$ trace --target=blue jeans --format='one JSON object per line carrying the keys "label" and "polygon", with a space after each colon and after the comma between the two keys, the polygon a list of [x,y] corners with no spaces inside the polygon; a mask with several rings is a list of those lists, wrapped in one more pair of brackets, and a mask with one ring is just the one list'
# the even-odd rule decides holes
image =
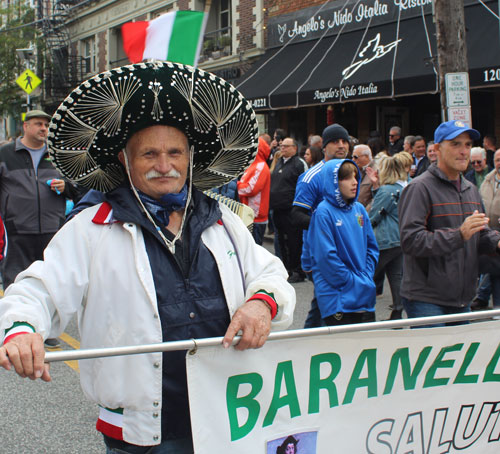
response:
{"label": "blue jeans", "polygon": [[500,276],[491,274],[490,276],[491,290],[493,298],[493,309],[499,309],[500,307]]}
{"label": "blue jeans", "polygon": [[[128,444],[125,446],[118,448],[112,448],[106,444],[106,454],[192,454],[194,453],[192,441],[189,437],[183,439],[165,440],[159,445],[148,447]],[[111,444],[113,442],[108,438]],[[117,443],[123,444],[123,442],[119,442]]]}
{"label": "blue jeans", "polygon": [[[311,306],[306,319],[304,326],[304,328],[309,328],[322,327],[326,326],[326,325],[321,315],[317,302],[315,293],[313,299],[311,302]],[[308,279],[314,284],[312,272],[306,273]]]}
{"label": "blue jeans", "polygon": [[256,244],[261,245],[263,244],[264,237],[265,231],[267,227],[267,224],[263,223],[259,223],[259,224],[254,223],[253,226],[252,235]]}
{"label": "blue jeans", "polygon": [[400,247],[393,248],[387,249],[380,251],[379,260],[374,275],[374,282],[381,282],[383,288],[384,277],[387,276],[391,290],[392,298],[392,309],[401,311],[403,308],[401,302],[400,290],[402,278],[403,258],[402,252]]}
{"label": "blue jeans", "polygon": [[480,276],[480,278],[479,283],[476,295],[478,299],[479,299],[488,303],[492,292],[492,289],[490,279],[490,275],[488,274],[484,274]]}
{"label": "blue jeans", "polygon": [[311,306],[306,319],[304,326],[304,328],[309,328],[322,327],[326,325],[322,317],[318,306],[316,297],[315,296],[311,302]]}
{"label": "blue jeans", "polygon": [[[462,307],[456,307],[446,306],[425,302],[413,300],[409,300],[404,297],[401,297],[402,304],[407,314],[408,318],[415,318],[422,317],[437,316],[470,312],[470,306]],[[470,323],[467,321],[460,322],[437,323],[430,325],[425,325],[415,326],[411,328],[420,328],[437,327],[461,325]]]}

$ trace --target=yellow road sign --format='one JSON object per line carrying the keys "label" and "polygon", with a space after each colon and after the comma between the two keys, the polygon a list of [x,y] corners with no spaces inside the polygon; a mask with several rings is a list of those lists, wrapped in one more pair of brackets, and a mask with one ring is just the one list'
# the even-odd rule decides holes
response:
{"label": "yellow road sign", "polygon": [[33,71],[27,69],[16,79],[16,83],[28,94],[35,90],[41,82],[41,79],[37,77]]}

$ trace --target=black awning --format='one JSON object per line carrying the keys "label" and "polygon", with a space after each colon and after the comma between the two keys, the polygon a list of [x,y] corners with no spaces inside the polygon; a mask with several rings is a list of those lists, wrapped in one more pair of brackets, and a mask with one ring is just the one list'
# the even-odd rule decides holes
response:
{"label": "black awning", "polygon": [[[435,33],[431,15],[413,17],[384,24],[299,43],[290,42],[285,46],[268,50],[254,66],[237,83],[238,88],[252,103],[257,110],[385,98],[425,93],[434,93],[438,92],[437,57]],[[466,8],[467,40],[468,44],[471,86],[483,85],[487,69],[500,67],[498,19],[482,5],[478,4]]]}
{"label": "black awning", "polygon": [[466,26],[467,47],[469,68],[469,81],[471,87],[477,87],[500,86],[500,42],[498,12],[498,3],[485,2],[485,5],[478,4],[478,5],[467,7],[465,16]]}

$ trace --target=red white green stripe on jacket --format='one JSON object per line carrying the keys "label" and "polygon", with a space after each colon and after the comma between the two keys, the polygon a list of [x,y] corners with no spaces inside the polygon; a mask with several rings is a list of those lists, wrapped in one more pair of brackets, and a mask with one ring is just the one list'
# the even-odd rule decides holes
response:
{"label": "red white green stripe on jacket", "polygon": [[123,440],[123,408],[114,409],[110,409],[103,407],[99,407],[99,417],[96,424],[96,429],[105,435],[118,440]]}
{"label": "red white green stripe on jacket", "polygon": [[[123,440],[123,408],[113,409],[103,407],[99,407],[99,417],[95,428],[102,433],[112,438],[119,440]],[[270,306],[271,313],[272,320],[277,315],[278,307],[273,294],[261,289],[251,297],[247,301],[256,300],[261,300]]]}
{"label": "red white green stripe on jacket", "polygon": [[36,332],[33,326],[26,322],[15,322],[10,328],[5,330],[5,334],[4,343],[5,344],[11,340],[15,337],[21,334],[30,334]]}
{"label": "red white green stripe on jacket", "polygon": [[265,302],[269,307],[271,311],[271,319],[275,318],[278,312],[278,306],[273,293],[268,292],[262,289],[260,289],[251,297],[246,301],[257,300],[261,300]]}

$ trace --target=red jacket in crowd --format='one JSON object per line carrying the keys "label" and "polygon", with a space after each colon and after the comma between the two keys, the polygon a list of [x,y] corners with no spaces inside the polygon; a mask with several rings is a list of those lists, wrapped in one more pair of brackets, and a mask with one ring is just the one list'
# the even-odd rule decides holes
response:
{"label": "red jacket in crowd", "polygon": [[270,153],[270,146],[261,138],[259,138],[258,152],[256,158],[243,175],[238,183],[238,193],[240,202],[245,204],[252,208],[255,214],[254,223],[260,223],[267,222],[269,209],[270,185],[271,179],[269,168],[266,162]]}

